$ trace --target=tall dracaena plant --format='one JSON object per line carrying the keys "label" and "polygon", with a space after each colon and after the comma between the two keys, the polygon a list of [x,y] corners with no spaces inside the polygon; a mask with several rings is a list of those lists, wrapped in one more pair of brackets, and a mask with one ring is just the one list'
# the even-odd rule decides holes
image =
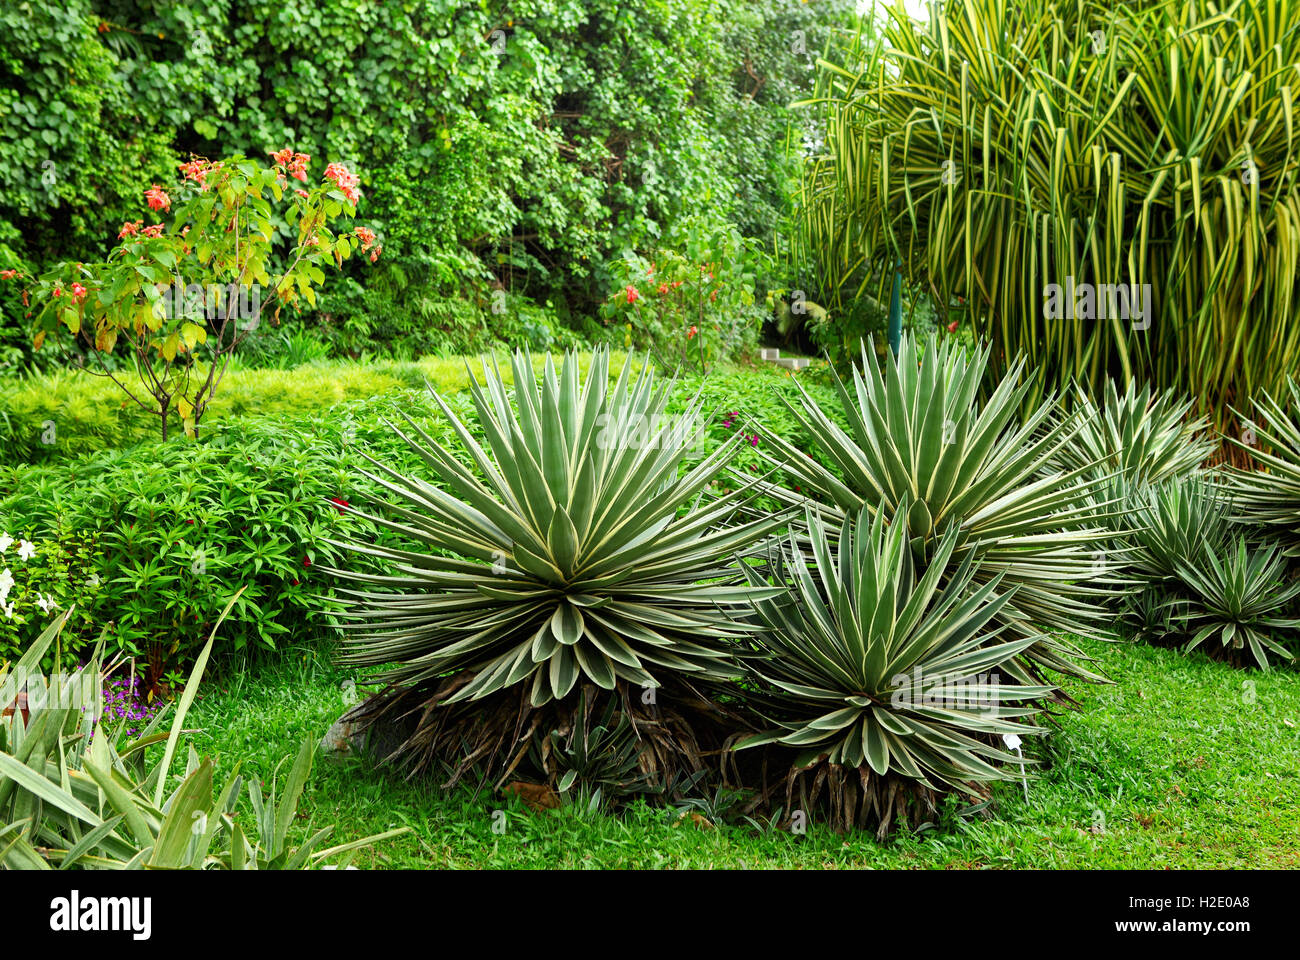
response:
{"label": "tall dracaena plant", "polygon": [[[935,558],[942,537],[956,530],[955,559],[971,556],[980,563],[974,582],[989,582],[995,577],[1018,591],[998,616],[1015,633],[1035,636],[1040,628],[1095,635],[1106,630],[1106,613],[1098,601],[1111,595],[1110,578],[1117,568],[1099,547],[1108,534],[1089,520],[1097,508],[1086,494],[1110,478],[1084,478],[1085,469],[1061,470],[1051,466],[1080,424],[1077,415],[1061,415],[1051,397],[1023,419],[1018,414],[1030,385],[1018,382],[1019,366],[1013,367],[984,404],[975,399],[989,358],[987,346],[969,355],[947,342],[920,347],[911,336],[903,338],[898,356],[879,364],[873,343],[864,344],[862,368],[853,368],[851,390],[837,375],[835,383],[848,429],[843,429],[801,388],[800,404],[787,404],[829,467],[761,426],[768,458],[802,488],[802,493],[773,483],[765,488],[780,501],[794,505],[810,494],[831,507],[831,516],[854,514],[862,508],[906,521],[913,548],[926,560]],[[1048,637],[1028,649],[1025,656],[1053,669],[1087,675],[1073,660],[1076,653],[1062,637]]]}
{"label": "tall dracaena plant", "polygon": [[658,385],[648,364],[634,379],[628,361],[610,391],[608,352],[598,351],[581,383],[576,354],[567,355],[559,372],[548,356],[539,383],[527,354],[513,355],[514,405],[498,368],[484,364],[484,385],[470,383],[484,447],[440,397],[434,397],[468,454],[472,468],[410,421],[411,435],[397,431],[432,469],[430,479],[402,474],[376,461],[371,477],[394,497],[372,521],[411,540],[410,547],[341,543],[341,547],[385,562],[384,573],[332,571],[363,588],[345,591],[358,601],[343,617],[350,630],[342,660],[352,666],[393,665],[378,678],[407,688],[457,671],[470,678],[446,703],[481,698],[516,684],[529,683],[534,706],[569,695],[582,675],[605,690],[620,682],[657,687],[666,675],[713,680],[736,676],[735,643],[754,628],[733,619],[772,590],[748,586],[735,559],[785,521],[780,515],[732,526],[726,522],[752,492],[742,488],[702,505],[700,496],[742,440],[734,436],[689,469],[682,467],[684,452],[701,441],[705,427],[698,395],[681,419],[663,416],[671,384]]}
{"label": "tall dracaena plant", "polygon": [[800,198],[800,245],[819,277],[819,300],[835,308],[873,286],[882,297],[899,258],[915,284],[930,291],[940,311],[954,310],[994,345],[992,375],[1003,375],[1021,354],[1030,362],[1019,370],[1034,383],[1025,406],[1077,379],[1096,396],[1107,376],[1144,380],[1191,396],[1197,410],[1226,433],[1230,404],[1245,410],[1262,389],[1279,397],[1285,375],[1300,363],[1300,324],[1294,307],[1300,275],[1300,145],[1292,119],[1300,41],[1295,0],[1146,0],[1118,5],[1092,0],[951,0],[920,23],[895,4],[881,45],[851,49],[823,66],[816,100],[823,112],[826,149],[807,166]]}

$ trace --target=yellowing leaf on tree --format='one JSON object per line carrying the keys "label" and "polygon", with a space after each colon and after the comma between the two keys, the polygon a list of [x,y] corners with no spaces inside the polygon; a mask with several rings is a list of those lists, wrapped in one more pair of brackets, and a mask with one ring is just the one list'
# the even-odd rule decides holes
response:
{"label": "yellowing leaf on tree", "polygon": [[160,353],[167,362],[173,362],[180,346],[180,340],[178,332],[173,332],[159,347]]}
{"label": "yellowing leaf on tree", "polygon": [[180,332],[181,340],[187,347],[191,349],[196,345],[206,341],[207,331],[203,327],[196,324],[187,322],[182,325]]}
{"label": "yellowing leaf on tree", "polygon": [[182,423],[186,437],[193,439],[196,435],[195,422],[192,417],[187,417],[183,419]]}
{"label": "yellowing leaf on tree", "polygon": [[62,319],[65,324],[74,335],[79,332],[81,325],[81,318],[79,313],[74,307],[65,307],[62,314]]}
{"label": "yellowing leaf on tree", "polygon": [[39,350],[42,346],[46,336],[46,331],[43,330],[36,333],[33,342],[34,349]]}
{"label": "yellowing leaf on tree", "polygon": [[117,331],[111,328],[106,328],[99,331],[96,338],[96,349],[107,353],[112,351],[115,345],[118,335]]}
{"label": "yellowing leaf on tree", "polygon": [[164,300],[158,299],[153,306],[146,304],[140,304],[135,309],[135,322],[137,333],[147,328],[155,332],[160,328],[165,310]]}
{"label": "yellowing leaf on tree", "polygon": [[178,411],[183,419],[190,419],[193,412],[193,405],[185,398],[182,396],[176,398],[176,407]]}

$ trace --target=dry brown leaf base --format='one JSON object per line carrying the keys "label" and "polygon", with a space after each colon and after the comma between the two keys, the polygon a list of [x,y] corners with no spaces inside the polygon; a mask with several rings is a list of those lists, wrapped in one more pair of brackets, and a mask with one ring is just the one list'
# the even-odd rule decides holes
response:
{"label": "dry brown leaf base", "polygon": [[738,765],[748,759],[730,749],[733,742],[757,729],[737,708],[721,703],[689,683],[674,680],[656,690],[655,703],[644,704],[642,689],[621,683],[610,692],[586,683],[567,698],[535,707],[524,684],[476,701],[447,704],[446,700],[473,678],[466,672],[431,686],[384,689],[348,714],[366,734],[368,750],[383,765],[397,766],[410,778],[437,772],[445,790],[469,779],[492,782],[493,787],[526,795],[528,780],[555,791],[570,767],[564,758],[580,742],[594,746],[601,733],[598,726],[610,715],[609,727],[623,726],[623,775],[606,784],[606,796],[628,793],[666,794],[666,799],[680,799],[681,790],[700,785],[737,786],[742,776]]}

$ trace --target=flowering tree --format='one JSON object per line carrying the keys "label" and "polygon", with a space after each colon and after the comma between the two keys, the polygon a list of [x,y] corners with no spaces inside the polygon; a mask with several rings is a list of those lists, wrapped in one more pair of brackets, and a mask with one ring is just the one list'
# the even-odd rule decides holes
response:
{"label": "flowering tree", "polygon": [[[374,233],[363,226],[336,236],[327,225],[344,214],[354,216],[360,196],[358,176],[339,163],[330,163],[316,187],[288,190],[290,178],[307,184],[309,156],[286,149],[271,154],[268,166],[238,155],[215,163],[197,157],[179,167],[183,180],[173,191],[181,199],[173,213],[173,195],[156,183],[144,195],[151,212],[172,215],[172,222],[146,225],[142,219],[121,225],[117,245],[103,264],[63,263],[43,275],[23,296],[25,304],[34,304],[35,347],[39,350],[49,335],[70,334],[93,362],[93,372],[109,377],[138,405],[159,417],[164,440],[174,413],[187,435],[193,437],[238,345],[257,327],[266,308],[274,303],[276,312],[299,297],[314,306],[317,286],[324,281],[323,264],[338,265],[358,251],[376,261],[380,251]],[[272,274],[274,201],[295,238],[277,276]],[[108,360],[120,339],[129,343],[130,375]]]}
{"label": "flowering tree", "polygon": [[668,369],[695,363],[702,375],[718,360],[743,348],[757,337],[766,312],[756,306],[754,293],[761,255],[752,242],[743,240],[733,229],[722,229],[700,218],[688,218],[649,255],[628,251],[610,266],[615,287],[600,309],[606,323],[619,322],[625,326],[624,346],[652,350]]}

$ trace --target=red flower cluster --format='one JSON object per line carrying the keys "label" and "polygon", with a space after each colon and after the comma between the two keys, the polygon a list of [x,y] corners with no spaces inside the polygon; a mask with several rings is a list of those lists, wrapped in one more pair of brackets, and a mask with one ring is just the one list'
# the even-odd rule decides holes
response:
{"label": "red flower cluster", "polygon": [[206,160],[195,158],[189,162],[179,165],[180,172],[188,179],[199,183],[202,189],[206,189],[205,179],[211,168]]}
{"label": "red flower cluster", "polygon": [[347,170],[345,166],[339,163],[330,163],[324,174],[325,179],[334,182],[340,191],[352,204],[356,204],[360,198],[361,194],[358,188],[359,182],[359,177]]}
{"label": "red flower cluster", "polygon": [[145,227],[142,232],[142,236],[153,238],[161,237],[163,230],[163,224],[156,224],[156,225]]}
{"label": "red flower cluster", "polygon": [[278,167],[283,167],[287,169],[288,175],[302,182],[307,182],[306,167],[310,160],[310,156],[302,153],[296,153],[290,148],[286,148],[269,154],[275,162]]}
{"label": "red flower cluster", "polygon": [[12,279],[20,273],[17,269],[9,269],[7,270],[0,270],[0,279]]}
{"label": "red flower cluster", "polygon": [[127,237],[137,235],[142,225],[142,220],[138,220],[133,223],[129,222],[123,224],[118,235],[118,239],[123,239]]}
{"label": "red flower cluster", "polygon": [[375,233],[371,230],[365,227],[356,227],[353,233],[361,240],[363,251],[369,251],[376,239]]}
{"label": "red flower cluster", "polygon": [[687,332],[687,339],[689,340],[694,338],[698,333],[698,329],[696,325],[691,325]]}
{"label": "red flower cluster", "polygon": [[335,507],[340,514],[344,513],[344,508],[349,507],[350,505],[347,500],[337,497],[331,497],[331,502],[335,504]]}
{"label": "red flower cluster", "polygon": [[629,284],[626,288],[626,298],[628,304],[632,304],[641,298],[641,296],[635,287]]}
{"label": "red flower cluster", "polygon": [[158,184],[153,184],[150,189],[145,192],[146,200],[150,209],[155,211],[160,210],[169,211],[171,203],[170,197],[161,188]]}
{"label": "red flower cluster", "polygon": [[88,291],[83,285],[75,281],[71,286],[71,290],[74,300],[79,301],[83,300],[86,296]]}

